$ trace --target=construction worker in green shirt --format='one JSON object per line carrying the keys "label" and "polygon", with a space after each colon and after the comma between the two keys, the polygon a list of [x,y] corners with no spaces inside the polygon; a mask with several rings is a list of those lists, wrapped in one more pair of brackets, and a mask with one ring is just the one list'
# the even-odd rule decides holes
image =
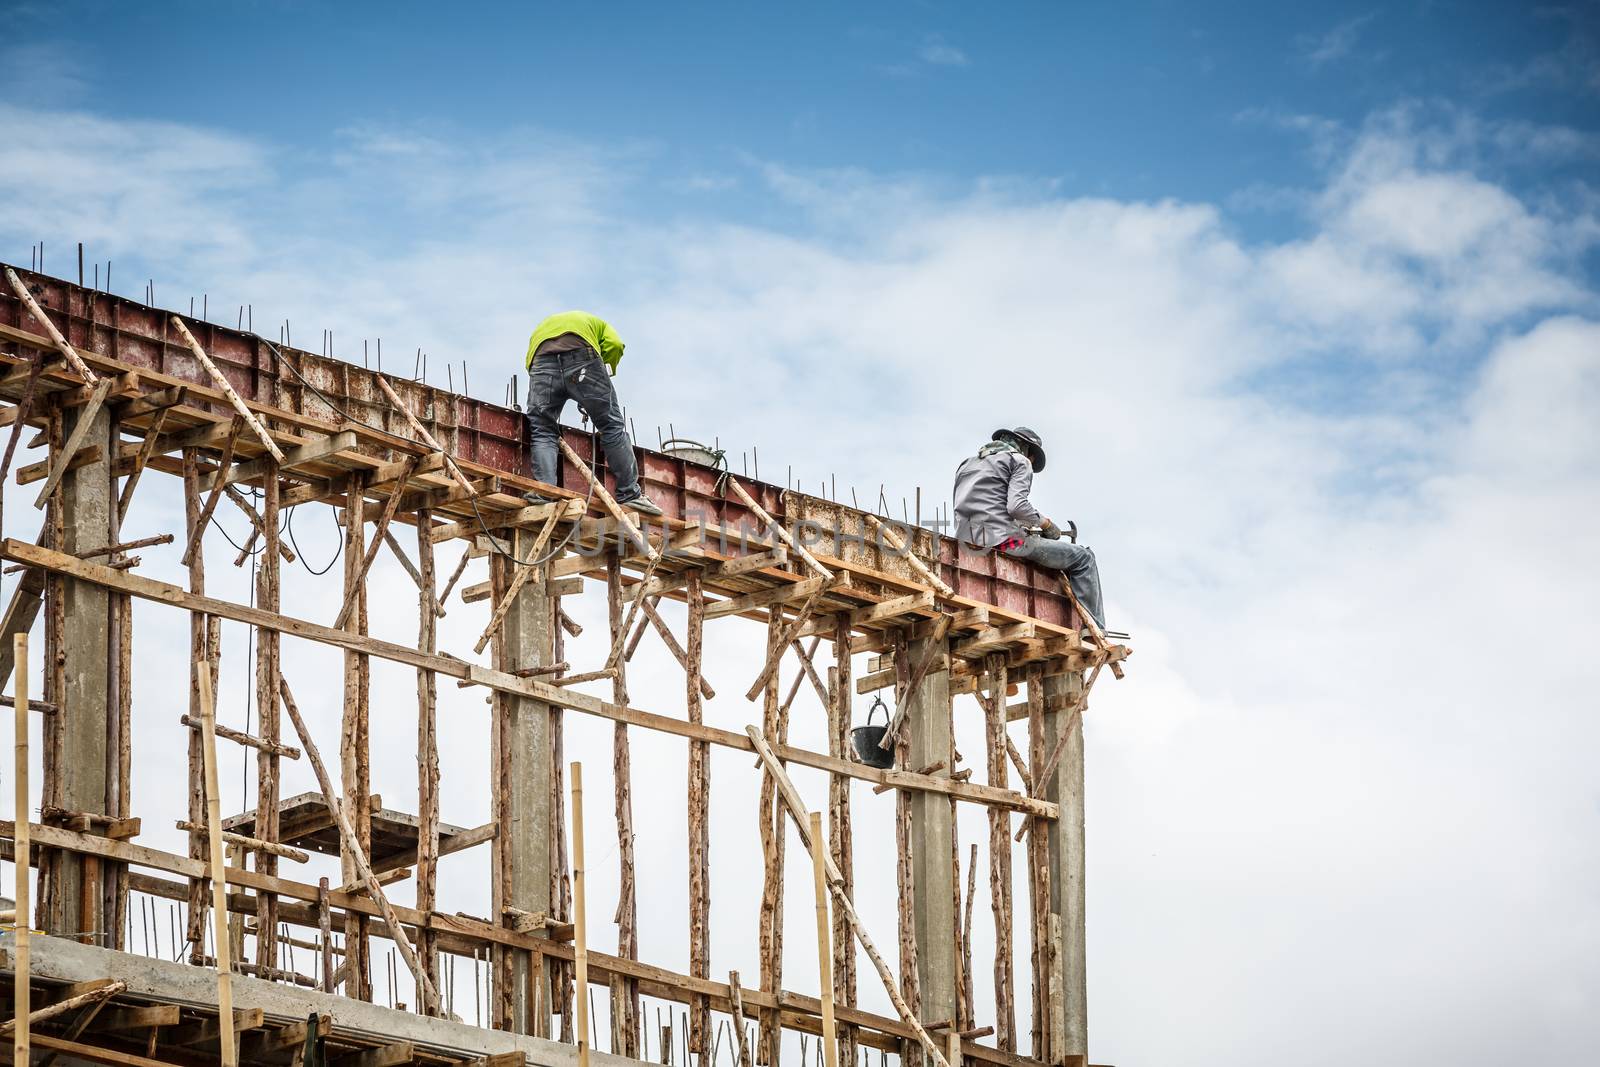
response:
{"label": "construction worker in green shirt", "polygon": [[[567,311],[545,318],[534,330],[527,349],[526,364],[529,375],[528,410],[532,477],[545,484],[558,484],[559,419],[566,402],[574,399],[596,428],[616,485],[614,496],[619,503],[647,515],[660,516],[663,510],[641,492],[638,467],[612,381],[625,346],[612,327],[598,316],[582,311]],[[530,501],[544,500],[537,493],[529,493]]]}

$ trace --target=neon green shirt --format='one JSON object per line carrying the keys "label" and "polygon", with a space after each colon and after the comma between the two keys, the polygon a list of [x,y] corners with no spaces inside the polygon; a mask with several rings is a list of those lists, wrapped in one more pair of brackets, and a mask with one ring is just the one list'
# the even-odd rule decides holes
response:
{"label": "neon green shirt", "polygon": [[538,324],[530,339],[524,366],[531,368],[537,349],[545,342],[569,333],[581,338],[592,350],[599,354],[613,377],[624,352],[624,344],[612,327],[598,316],[582,311],[568,311],[551,315]]}

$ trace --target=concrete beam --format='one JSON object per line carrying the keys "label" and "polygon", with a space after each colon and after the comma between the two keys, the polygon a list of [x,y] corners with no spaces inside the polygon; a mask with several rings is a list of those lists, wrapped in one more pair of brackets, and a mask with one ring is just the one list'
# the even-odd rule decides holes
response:
{"label": "concrete beam", "polygon": [[[504,785],[506,810],[502,825],[506,833],[500,847],[506,905],[531,913],[553,914],[551,883],[552,804],[551,704],[532,698],[503,694],[507,714],[501,743],[506,749],[508,780]],[[553,619],[554,603],[546,583],[536,579],[526,582],[517,594],[503,624],[504,669],[512,671],[554,663]],[[541,1034],[547,1028],[549,1011],[537,1010],[533,1000],[534,983],[529,980],[530,955],[514,950],[511,1025],[515,1032]],[[516,530],[511,542],[518,559],[531,556],[536,531]]]}
{"label": "concrete beam", "polygon": [[[465,1059],[515,1051],[541,1067],[578,1067],[578,1047],[393,1009],[321,992],[235,974],[232,979],[235,1010],[261,1010],[266,1019],[277,1024],[303,1023],[310,1011],[334,1020],[333,1033],[389,1042],[408,1041],[438,1057]],[[36,981],[52,981],[65,984],[109,977],[126,981],[129,1000],[217,1011],[216,972],[211,969],[78,944],[58,938],[34,938],[32,944],[30,972]],[[591,1050],[590,1067],[634,1067],[639,1061]],[[15,934],[0,932],[0,971],[11,973]]]}
{"label": "concrete beam", "polygon": [[[922,1022],[954,1019],[957,1005],[956,980],[958,965],[956,942],[955,872],[953,854],[953,803],[948,796],[919,790],[911,799],[914,919]],[[945,765],[935,776],[948,777],[952,770],[951,699],[948,670],[928,671],[911,702],[905,727],[909,733],[909,767],[915,770],[943,761]],[[909,643],[908,662],[918,663],[924,655],[929,639]]]}
{"label": "concrete beam", "polygon": [[[1066,747],[1049,781],[1044,783],[1043,796],[1059,805],[1059,819],[1048,823],[1051,902],[1050,1046],[1056,1059],[1087,1054],[1085,823],[1082,714],[1061,710],[1046,710],[1045,723],[1046,748],[1052,750],[1063,729],[1071,730]],[[1078,701],[1084,684],[1081,672],[1044,678],[1046,709],[1069,707]]]}
{"label": "concrete beam", "polygon": [[[52,726],[60,731],[59,806],[71,811],[105,814],[111,812],[108,782],[115,753],[108,750],[111,722],[108,686],[111,646],[110,593],[102,586],[66,577],[63,581],[65,688],[54,699],[71,714],[57,716]],[[56,502],[63,510],[64,552],[76,556],[112,543],[116,497],[109,456],[114,454],[110,413],[103,406],[94,412],[80,442],[83,449],[98,447],[101,459],[65,472],[57,492]],[[96,859],[61,853],[46,903],[47,930],[51,933],[110,932],[115,926],[101,886],[101,865]],[[69,406],[63,410],[63,440],[73,437],[83,410]]]}

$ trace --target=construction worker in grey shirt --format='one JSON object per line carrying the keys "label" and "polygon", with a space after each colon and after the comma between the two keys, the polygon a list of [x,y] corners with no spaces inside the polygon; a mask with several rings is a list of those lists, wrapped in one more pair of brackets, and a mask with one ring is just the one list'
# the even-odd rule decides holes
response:
{"label": "construction worker in grey shirt", "polygon": [[953,495],[957,537],[970,546],[1033,562],[1062,571],[1068,578],[1075,598],[1104,632],[1105,628],[1098,566],[1092,548],[1063,540],[1060,526],[1040,513],[1030,500],[1033,475],[1045,468],[1046,456],[1041,437],[1028,427],[995,430],[990,442],[958,466]]}

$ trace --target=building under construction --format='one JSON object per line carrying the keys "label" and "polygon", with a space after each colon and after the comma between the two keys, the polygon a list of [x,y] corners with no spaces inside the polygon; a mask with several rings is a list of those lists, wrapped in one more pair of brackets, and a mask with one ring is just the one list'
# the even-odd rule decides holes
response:
{"label": "building under construction", "polygon": [[[531,480],[521,412],[29,271],[9,267],[0,294],[1,555],[13,582],[0,648],[16,714],[15,821],[0,823],[1,849],[16,864],[14,921],[0,940],[6,1041],[21,1062],[117,1064],[574,1064],[604,1057],[690,1065],[863,1064],[895,1058],[920,1066],[1087,1064],[1082,712],[1101,669],[1119,676],[1129,649],[1088,626],[1055,571],[964,547],[937,531],[731,472],[696,450],[638,450],[643,487],[666,513],[646,523],[614,502],[589,434],[567,430],[558,487]],[[687,848],[687,974],[641,958],[634,839],[630,740],[647,730],[684,739],[687,767],[649,770],[649,805],[676,805]],[[712,911],[711,752],[738,750],[760,798],[744,847],[761,869],[760,909]],[[287,509],[332,509],[345,545],[338,616],[313,620],[282,594]],[[617,855],[616,899],[586,900],[582,776],[562,740],[573,716],[610,720],[612,790],[591,800],[589,855]],[[486,696],[490,764],[465,782],[440,780],[439,689],[460,685]],[[183,642],[191,662],[186,709],[177,684],[159,734],[130,726],[139,647]],[[368,580],[380,555],[415,582],[416,641],[398,644],[369,634]],[[372,796],[374,710],[384,731],[416,734],[416,810],[394,810]],[[217,724],[222,622],[246,627],[256,720],[249,733]],[[181,480],[184,528],[130,541],[121,532],[155,474]],[[148,810],[131,793],[134,762],[160,759],[177,776],[187,751],[188,803],[182,810]],[[644,642],[668,652],[683,676],[670,702],[628,688],[628,666]],[[475,862],[491,898],[488,915],[462,913],[438,875],[441,858]],[[281,668],[288,642],[330,645],[343,659],[342,677],[298,680]],[[746,662],[705,662],[707,628],[761,626],[766,640]],[[254,804],[224,811],[217,784],[218,749],[253,761]],[[712,957],[712,930],[731,923],[759,948],[760,974],[734,974]],[[415,669],[415,706],[371,706],[373,660]],[[207,595],[207,571],[254,554],[255,580],[247,603]],[[178,915],[174,953],[136,952],[134,934],[155,900]],[[579,598],[603,598],[610,630],[586,662],[572,654]],[[789,712],[801,691],[826,714],[826,751],[789,744]],[[342,694],[339,733],[316,737],[295,699],[312,685]],[[483,826],[442,824],[441,795],[489,791]],[[817,988],[787,989],[782,961],[817,937]],[[817,924],[783,922],[784,880],[815,889]],[[743,732],[706,723],[711,677],[748,718]],[[866,884],[896,897],[895,922],[866,923],[852,903]],[[474,647],[440,648],[438,621],[448,607],[474,619]],[[978,842],[959,840],[960,805],[985,812],[987,872],[978,878]],[[179,585],[140,576],[138,554],[170,553],[188,579]],[[964,758],[954,745],[956,715],[982,716],[985,748]],[[852,720],[855,697],[882,692],[893,716],[864,731]],[[285,762],[307,761],[319,788],[280,796]],[[458,961],[482,977],[481,1011],[462,1012]],[[141,844],[141,828],[179,824],[185,852]],[[214,538],[221,511],[252,531],[241,554]],[[893,1013],[863,1010],[858,993],[881,982]],[[315,855],[339,857],[333,877],[295,877]],[[975,924],[986,927],[994,958],[974,958]],[[380,996],[381,959],[398,960],[389,996]],[[894,855],[852,846],[863,833],[888,842]],[[801,794],[791,769],[827,786]]]}

